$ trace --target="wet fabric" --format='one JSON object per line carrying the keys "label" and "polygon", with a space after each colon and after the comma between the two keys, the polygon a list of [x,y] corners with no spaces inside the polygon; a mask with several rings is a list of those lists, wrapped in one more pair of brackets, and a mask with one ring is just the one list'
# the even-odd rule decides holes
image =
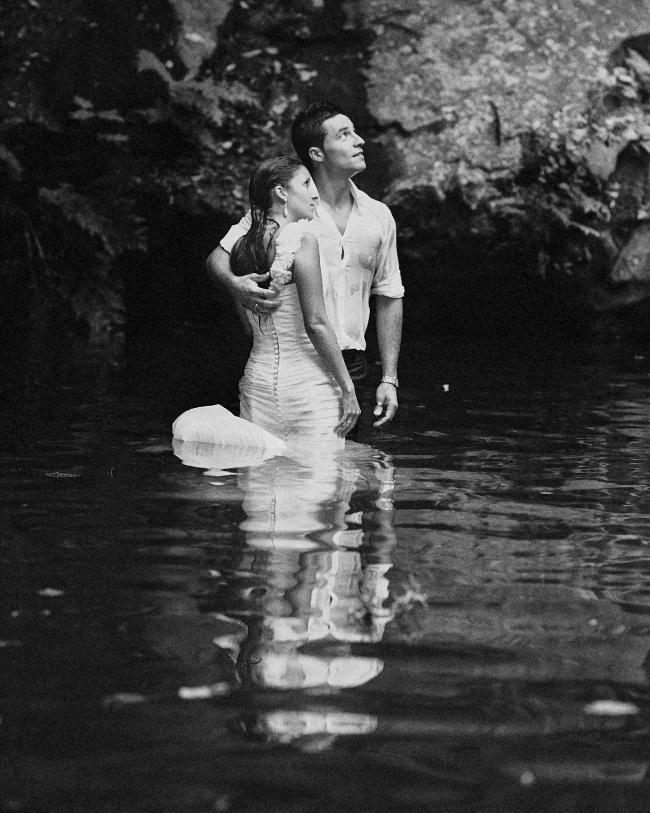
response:
{"label": "wet fabric", "polygon": [[[396,225],[389,208],[383,203],[372,198],[350,182],[350,189],[354,202],[344,233],[341,233],[323,205],[319,206],[307,229],[318,238],[325,304],[327,313],[341,348],[363,350],[366,346],[365,334],[370,316],[369,299],[372,294],[401,299],[404,295],[396,246]],[[219,243],[229,254],[237,240],[247,233],[251,223],[249,212],[237,224],[232,227]]]}
{"label": "wet fabric", "polygon": [[302,441],[311,440],[342,448],[345,441],[333,432],[341,416],[341,391],[308,337],[305,329],[295,284],[288,284],[280,291],[281,307],[273,314],[266,317],[256,317],[247,311],[254,333],[254,343],[240,386],[240,416],[289,443],[298,438]]}

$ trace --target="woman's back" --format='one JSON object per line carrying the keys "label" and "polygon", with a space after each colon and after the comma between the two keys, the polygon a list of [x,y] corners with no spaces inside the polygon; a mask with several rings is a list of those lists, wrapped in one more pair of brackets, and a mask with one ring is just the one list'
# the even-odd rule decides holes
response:
{"label": "woman's back", "polygon": [[339,420],[341,392],[325,363],[314,347],[306,332],[296,284],[292,280],[291,269],[294,257],[300,246],[308,222],[302,221],[285,226],[274,235],[275,249],[271,286],[279,289],[280,307],[270,316],[258,316],[246,311],[253,331],[253,346],[240,387],[240,413],[242,417],[264,428],[288,442],[300,435],[301,440],[326,442],[338,446],[343,446],[343,440],[333,432]]}

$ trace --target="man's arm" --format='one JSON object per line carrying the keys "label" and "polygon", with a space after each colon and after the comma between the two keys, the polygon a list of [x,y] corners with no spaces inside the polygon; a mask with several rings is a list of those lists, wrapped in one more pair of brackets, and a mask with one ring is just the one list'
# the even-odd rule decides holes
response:
{"label": "man's arm", "polygon": [[238,239],[247,233],[250,223],[250,215],[247,214],[240,222],[231,228],[220,244],[209,256],[206,262],[207,269],[210,276],[221,289],[225,290],[232,296],[236,303],[256,313],[271,313],[281,304],[275,300],[277,294],[271,290],[260,288],[258,282],[268,279],[268,275],[249,274],[241,277],[233,274],[230,265],[230,251]]}
{"label": "man's arm", "polygon": [[238,304],[256,313],[271,313],[281,304],[275,300],[276,295],[274,291],[260,288],[258,284],[261,280],[268,279],[268,275],[251,274],[239,277],[233,274],[230,267],[230,255],[219,245],[209,256],[206,263],[209,275],[219,287],[228,292]]}
{"label": "man's arm", "polygon": [[[402,299],[383,296],[376,296],[376,316],[377,338],[382,367],[382,374],[386,376],[397,377],[397,367],[402,335],[403,308]],[[374,415],[378,418],[373,425],[379,427],[392,419],[398,407],[397,388],[391,383],[381,383],[377,389]]]}
{"label": "man's arm", "polygon": [[[376,313],[377,335],[383,375],[397,378],[397,365],[401,341],[404,288],[402,284],[396,245],[396,224],[390,210],[382,204],[381,213],[384,222],[385,234],[379,254],[371,291],[376,297]],[[379,419],[374,423],[374,427],[381,426],[391,420],[397,409],[397,389],[394,385],[388,383],[378,386],[374,413]]]}

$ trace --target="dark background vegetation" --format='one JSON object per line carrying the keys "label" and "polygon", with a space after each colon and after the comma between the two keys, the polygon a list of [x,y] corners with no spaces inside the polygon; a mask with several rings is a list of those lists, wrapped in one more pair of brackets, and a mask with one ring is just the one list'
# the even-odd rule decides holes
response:
{"label": "dark background vegetation", "polygon": [[[440,33],[431,35],[433,10],[439,26],[446,24],[437,3],[425,12],[409,2],[285,0],[207,3],[202,0],[115,0],[16,0],[0,17],[0,258],[2,329],[15,335],[36,322],[84,336],[94,345],[107,344],[125,332],[165,335],[192,325],[219,327],[237,336],[230,304],[212,288],[204,269],[205,258],[231,223],[244,211],[249,171],[265,156],[291,151],[287,132],[296,111],[315,98],[331,98],[350,112],[367,141],[369,170],[359,179],[361,187],[390,203],[398,222],[401,257],[407,289],[407,329],[412,332],[566,331],[614,325],[645,331],[650,255],[648,172],[650,135],[648,37],[633,30],[607,55],[595,54],[602,73],[543,122],[508,122],[505,102],[494,95],[485,103],[483,67],[464,67],[467,53],[444,51]],[[452,34],[468,44],[479,34],[483,54],[499,43],[498,67],[509,71],[510,45],[523,33],[521,15],[515,20],[502,1],[482,4],[477,19],[456,17]],[[410,76],[414,88],[387,109],[393,90]],[[468,87],[450,96],[453,73],[464,69]],[[581,11],[579,2],[561,7],[567,24]],[[529,50],[517,59],[538,59],[539,44],[529,37]],[[528,20],[544,19],[542,4],[527,8]],[[435,80],[439,98],[421,83]],[[477,4],[465,4],[463,13],[478,14]],[[500,12],[498,28],[487,12]]]}

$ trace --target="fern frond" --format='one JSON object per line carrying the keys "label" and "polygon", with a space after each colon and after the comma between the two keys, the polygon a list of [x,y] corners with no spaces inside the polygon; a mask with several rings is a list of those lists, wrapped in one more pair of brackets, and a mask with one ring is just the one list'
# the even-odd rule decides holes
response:
{"label": "fern frond", "polygon": [[261,106],[257,96],[247,87],[242,83],[238,81],[234,81],[230,82],[220,81],[214,87],[219,98],[232,104],[242,104],[258,108],[258,110]]}
{"label": "fern frond", "polygon": [[224,119],[224,114],[220,107],[222,100],[232,104],[241,104],[259,108],[260,104],[257,98],[245,85],[237,81],[229,82],[221,81],[216,83],[209,79],[198,81],[191,79],[178,81],[174,79],[159,58],[151,52],[145,49],[138,51],[138,72],[150,70],[157,74],[167,85],[171,99],[174,103],[183,107],[194,109],[218,127],[222,126]]}
{"label": "fern frond", "polygon": [[39,192],[39,198],[57,209],[65,219],[76,224],[82,231],[99,238],[108,256],[114,257],[126,250],[145,250],[145,245],[140,220],[127,211],[115,209],[107,213],[102,212],[94,199],[89,196],[76,191],[68,184],[64,184],[57,189],[41,188]]}
{"label": "fern frond", "polygon": [[138,52],[137,71],[138,73],[150,70],[156,73],[165,83],[170,88],[175,82],[168,70],[157,56],[153,52],[141,48]]}
{"label": "fern frond", "polygon": [[11,150],[8,149],[4,144],[0,143],[0,160],[6,167],[10,176],[15,180],[20,180],[23,172],[23,168],[20,162]]}
{"label": "fern frond", "polygon": [[221,98],[216,90],[216,86],[208,81],[198,82],[189,81],[185,82],[176,82],[170,86],[170,94],[174,102],[186,107],[194,108],[218,127],[223,124],[224,115],[220,107]]}

